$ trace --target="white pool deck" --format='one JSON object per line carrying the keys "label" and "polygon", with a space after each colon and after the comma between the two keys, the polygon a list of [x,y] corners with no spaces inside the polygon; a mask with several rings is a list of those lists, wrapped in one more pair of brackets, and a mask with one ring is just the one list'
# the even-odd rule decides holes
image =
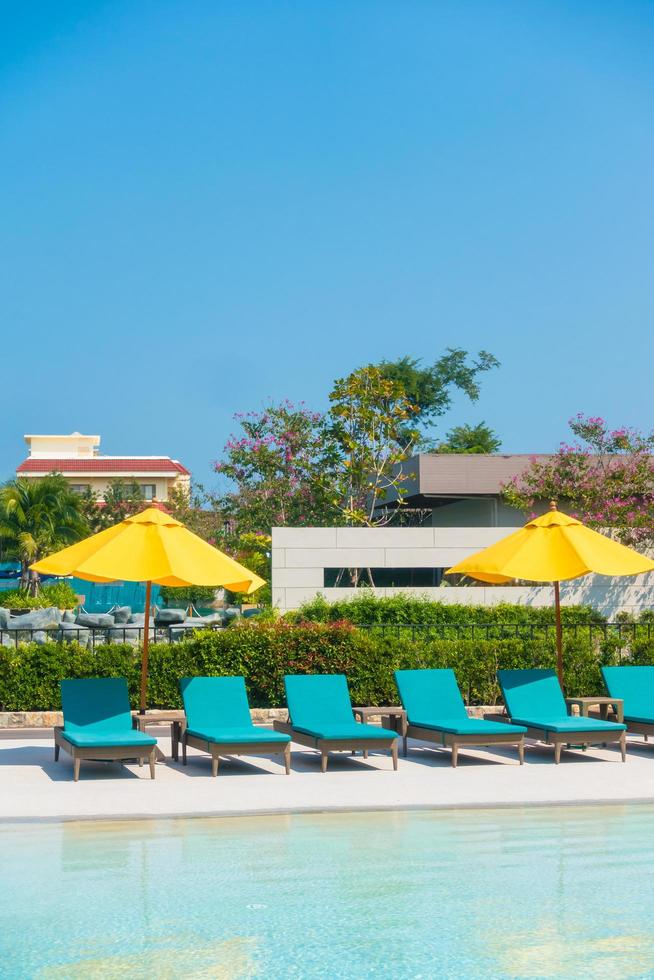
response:
{"label": "white pool deck", "polygon": [[[514,750],[460,750],[458,769],[451,768],[449,751],[413,743],[407,759],[400,757],[399,770],[394,772],[388,754],[372,754],[366,759],[339,754],[331,757],[327,773],[321,774],[319,754],[294,744],[290,776],[273,758],[255,757],[221,760],[219,777],[211,778],[209,757],[190,749],[188,767],[167,760],[156,765],[156,779],[151,781],[147,765],[82,762],[80,780],[74,784],[71,760],[63,751],[55,764],[51,733],[36,737],[0,738],[0,822],[42,820],[260,814],[341,810],[485,807],[588,803],[654,802],[654,744],[630,737],[627,762],[623,764],[617,750],[597,748],[563,753],[561,765],[554,765],[552,748],[528,743],[525,766],[519,767]],[[152,729],[168,758],[171,747],[167,728]]]}

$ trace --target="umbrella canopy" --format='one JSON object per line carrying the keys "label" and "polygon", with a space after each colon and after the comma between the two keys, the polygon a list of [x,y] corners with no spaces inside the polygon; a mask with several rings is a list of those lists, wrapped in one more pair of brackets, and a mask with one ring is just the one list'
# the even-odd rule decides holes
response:
{"label": "umbrella canopy", "polygon": [[197,585],[226,587],[230,590],[251,594],[265,584],[264,580],[200,538],[169,515],[155,508],[148,509],[78,543],[62,550],[32,565],[32,571],[59,576],[70,575],[93,582],[130,581],[144,581],[146,585],[146,598],[141,688],[141,710],[145,710],[147,671],[151,585],[184,586]]}
{"label": "umbrella canopy", "polygon": [[519,579],[535,582],[552,582],[555,586],[558,673],[562,681],[562,649],[559,583],[593,573],[611,576],[633,575],[654,570],[654,561],[615,541],[585,526],[578,520],[557,510],[553,502],[549,512],[527,523],[524,527],[491,546],[470,556],[449,569],[447,574],[462,574],[481,581],[500,584]]}
{"label": "umbrella canopy", "polygon": [[87,581],[106,582],[118,580],[151,582],[158,585],[179,586],[199,585],[220,586],[250,594],[265,584],[264,580],[206,542],[169,515],[155,508],[148,509],[32,565],[34,572],[56,575],[74,575]]}

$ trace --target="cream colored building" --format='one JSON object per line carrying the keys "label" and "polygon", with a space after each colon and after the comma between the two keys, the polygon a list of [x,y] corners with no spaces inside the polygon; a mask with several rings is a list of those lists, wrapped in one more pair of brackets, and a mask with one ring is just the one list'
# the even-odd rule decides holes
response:
{"label": "cream colored building", "polygon": [[38,479],[54,472],[62,474],[76,492],[82,493],[91,489],[101,500],[111,482],[118,480],[128,483],[137,482],[146,500],[167,501],[172,488],[190,489],[190,472],[178,461],[166,456],[104,456],[100,454],[100,436],[75,432],[69,435],[40,435],[28,434],[24,436],[28,449],[28,456],[17,468],[16,475],[21,478]]}

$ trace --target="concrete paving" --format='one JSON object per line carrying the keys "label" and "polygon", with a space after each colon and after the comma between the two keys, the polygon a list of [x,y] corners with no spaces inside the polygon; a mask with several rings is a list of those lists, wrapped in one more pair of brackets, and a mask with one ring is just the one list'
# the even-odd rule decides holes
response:
{"label": "concrete paving", "polygon": [[[52,739],[41,732],[38,738],[6,736],[0,741],[0,821],[54,819],[122,818],[310,812],[334,810],[483,807],[640,801],[654,801],[654,745],[645,744],[642,739],[630,739],[627,762],[623,764],[616,750],[598,748],[563,753],[561,765],[554,765],[552,748],[528,744],[525,766],[519,767],[514,750],[461,750],[458,769],[451,769],[449,751],[412,743],[407,759],[400,758],[399,771],[394,773],[390,757],[385,753],[371,754],[368,759],[341,754],[331,756],[327,774],[321,774],[319,754],[294,744],[290,776],[275,759],[262,757],[221,760],[219,777],[211,778],[209,756],[190,749],[188,767],[168,761],[157,764],[155,781],[150,779],[148,768],[132,764],[82,762],[79,783],[73,783],[71,760],[63,751],[55,764]],[[165,728],[154,730],[166,755],[171,749]]]}

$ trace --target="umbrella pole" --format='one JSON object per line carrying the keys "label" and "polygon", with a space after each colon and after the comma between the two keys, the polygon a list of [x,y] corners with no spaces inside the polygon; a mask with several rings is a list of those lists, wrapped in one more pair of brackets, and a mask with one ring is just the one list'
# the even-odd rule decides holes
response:
{"label": "umbrella pole", "polygon": [[562,638],[561,608],[560,601],[560,586],[558,581],[554,581],[555,607],[556,633],[557,667],[557,673],[561,685],[563,688],[563,661]]}
{"label": "umbrella pole", "polygon": [[148,662],[149,640],[150,607],[151,605],[151,581],[146,581],[146,588],[143,645],[141,672],[140,705],[140,713],[144,715],[146,710],[147,696]]}

